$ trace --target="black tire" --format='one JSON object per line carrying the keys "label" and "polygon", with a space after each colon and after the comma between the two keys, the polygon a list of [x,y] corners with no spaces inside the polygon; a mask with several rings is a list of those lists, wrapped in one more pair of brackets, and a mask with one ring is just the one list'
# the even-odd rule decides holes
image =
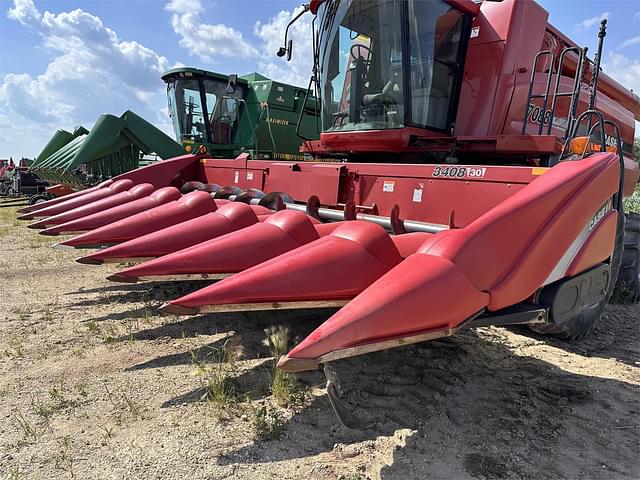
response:
{"label": "black tire", "polygon": [[611,261],[611,279],[606,293],[597,304],[573,318],[558,324],[553,323],[553,321],[542,324],[532,324],[528,327],[536,333],[555,336],[559,338],[571,340],[583,338],[592,332],[596,326],[614,290],[622,259],[622,253],[624,248],[625,220],[625,215],[618,215],[618,221],[614,249]]}
{"label": "black tire", "polygon": [[616,285],[612,302],[619,303],[632,303],[640,300],[640,214],[636,213],[626,214],[624,245],[624,249],[622,255],[622,262]]}
{"label": "black tire", "polygon": [[29,205],[33,205],[44,202],[48,200],[49,200],[49,196],[45,194],[38,194],[31,196],[29,199]]}

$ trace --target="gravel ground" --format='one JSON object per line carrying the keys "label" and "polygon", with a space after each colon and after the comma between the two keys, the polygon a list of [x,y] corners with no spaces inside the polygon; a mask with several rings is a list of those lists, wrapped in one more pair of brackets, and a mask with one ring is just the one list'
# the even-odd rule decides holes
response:
{"label": "gravel ground", "polygon": [[[273,359],[264,343],[264,329],[277,323],[288,326],[292,339],[302,338],[332,312],[322,311],[208,315],[182,318],[158,315],[157,307],[168,299],[197,288],[198,284],[113,284],[104,279],[119,266],[85,266],[72,261],[79,253],[51,249],[51,238],[40,236],[15,220],[15,209],[0,204],[0,279],[0,478],[15,479],[328,479],[640,479],[639,441],[640,383],[639,305],[611,305],[596,334],[580,342],[567,343],[517,330],[486,328],[465,332],[450,339],[391,350],[338,362],[336,366],[354,412],[369,423],[365,431],[351,431],[341,426],[333,414],[323,388],[324,378],[319,371],[297,376],[306,393],[286,408],[277,403],[270,391]],[[207,386],[220,377],[234,387],[235,395],[216,402]],[[275,439],[257,439],[259,420],[264,420]]]}

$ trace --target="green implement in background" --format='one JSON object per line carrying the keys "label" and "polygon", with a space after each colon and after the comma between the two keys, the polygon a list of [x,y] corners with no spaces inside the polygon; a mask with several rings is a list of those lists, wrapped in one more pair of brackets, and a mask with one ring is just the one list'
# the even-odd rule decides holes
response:
{"label": "green implement in background", "polygon": [[182,147],[163,132],[131,111],[127,111],[120,117],[107,114],[100,116],[90,131],[78,126],[72,134],[59,129],[31,166],[31,171],[48,182],[79,186],[91,185],[136,168],[140,165],[141,154],[155,154],[164,160],[184,153]]}
{"label": "green implement in background", "polygon": [[87,187],[158,160],[162,160],[205,149],[212,158],[234,158],[243,152],[255,159],[284,160],[303,160],[300,150],[302,138],[317,139],[317,106],[315,98],[306,98],[306,89],[274,81],[258,73],[254,73],[241,77],[192,68],[176,68],[165,73],[162,78],[166,84],[169,111],[177,142],[153,125],[131,111],[126,111],[119,117],[108,114],[101,115],[90,130],[78,126],[73,132],[57,130],[30,167],[30,172],[51,184],[67,185],[75,189]]}

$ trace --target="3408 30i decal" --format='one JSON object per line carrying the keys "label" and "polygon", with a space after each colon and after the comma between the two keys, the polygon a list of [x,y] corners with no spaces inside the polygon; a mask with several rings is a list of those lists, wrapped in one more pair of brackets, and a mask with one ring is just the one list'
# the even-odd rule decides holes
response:
{"label": "3408 30i decal", "polygon": [[480,178],[484,177],[487,169],[483,167],[468,167],[446,166],[447,167],[435,166],[432,175],[434,177],[463,178]]}

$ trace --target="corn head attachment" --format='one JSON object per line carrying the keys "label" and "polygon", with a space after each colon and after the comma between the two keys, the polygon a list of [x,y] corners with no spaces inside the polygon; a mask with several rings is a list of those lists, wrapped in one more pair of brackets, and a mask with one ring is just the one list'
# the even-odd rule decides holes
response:
{"label": "corn head attachment", "polygon": [[[210,194],[202,191],[194,191],[180,197],[176,195],[176,190],[169,186],[170,190],[166,194],[162,192],[155,198],[151,196],[147,200],[151,207],[118,220],[98,227],[71,239],[61,242],[61,245],[77,248],[84,248],[97,245],[111,245],[127,241],[157,230],[213,212],[217,209],[217,204]],[[103,213],[110,216],[109,210]],[[165,201],[168,195],[169,201]]]}
{"label": "corn head attachment", "polygon": [[[363,427],[344,400],[334,361],[454,334],[461,329],[489,325],[527,325],[534,331],[574,340],[592,332],[611,294],[620,266],[624,232],[623,197],[635,188],[639,175],[638,165],[629,162],[635,120],[640,120],[640,98],[600,71],[600,64],[547,23],[547,13],[533,1],[474,2],[467,0],[376,2],[357,0],[314,0],[308,8],[314,16],[314,74],[307,96],[282,88],[281,110],[266,122],[274,129],[286,124],[285,107],[298,112],[298,125],[317,124],[321,136],[303,143],[304,159],[293,156],[277,161],[255,151],[224,158],[200,150],[121,175],[89,192],[26,214],[54,223],[62,213],[93,212],[47,229],[45,235],[82,230],[87,232],[60,245],[71,247],[108,247],[79,258],[80,263],[97,264],[124,260],[142,262],[111,275],[110,280],[124,282],[201,279],[217,281],[165,304],[161,310],[178,315],[224,312],[335,307],[337,311],[279,360],[278,367],[292,373],[325,367],[330,402],[346,426]],[[232,131],[206,116],[188,129],[191,138]],[[152,194],[99,211],[97,206],[118,202],[146,182],[156,189]],[[196,111],[187,103],[184,111],[176,107],[179,121],[193,120]],[[289,57],[292,45],[286,43],[281,53]]]}
{"label": "corn head attachment", "polygon": [[[77,260],[81,263],[95,264],[121,262],[119,261],[137,262],[152,258],[161,257],[187,248],[249,226],[259,222],[258,213],[262,215],[269,214],[269,210],[260,206],[251,206],[241,203],[222,203],[226,200],[217,200],[215,205],[222,204],[217,210],[203,215],[132,239],[108,248],[102,249]],[[127,276],[127,272],[120,272],[118,279]],[[130,280],[134,281],[137,277],[130,276]]]}
{"label": "corn head attachment", "polygon": [[179,191],[174,187],[163,187],[146,196],[82,217],[53,226],[41,231],[40,234],[45,235],[55,235],[77,233],[92,230],[156,207],[176,200],[181,197]]}

